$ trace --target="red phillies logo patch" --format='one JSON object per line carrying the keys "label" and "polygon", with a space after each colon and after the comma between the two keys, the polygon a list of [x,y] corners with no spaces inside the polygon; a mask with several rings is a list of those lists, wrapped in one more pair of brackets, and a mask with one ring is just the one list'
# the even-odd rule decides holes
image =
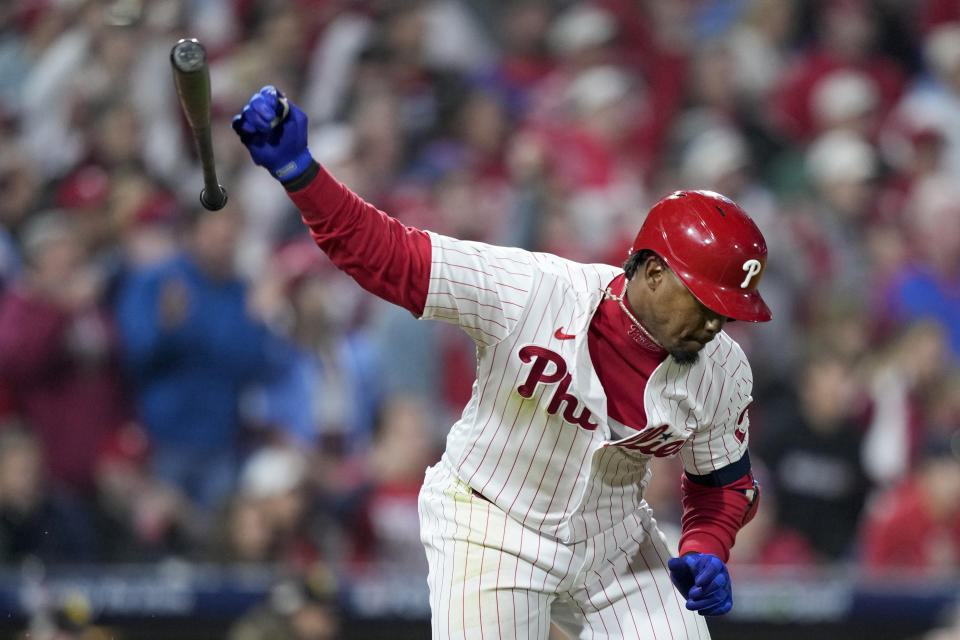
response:
{"label": "red phillies logo patch", "polygon": [[546,348],[534,345],[529,345],[520,349],[519,354],[521,360],[532,365],[525,381],[516,389],[523,398],[531,398],[538,384],[557,384],[546,410],[551,415],[558,413],[563,406],[562,417],[566,422],[590,431],[595,430],[599,423],[591,420],[592,414],[585,406],[577,413],[580,403],[578,399],[567,391],[572,380],[565,360],[558,354]]}

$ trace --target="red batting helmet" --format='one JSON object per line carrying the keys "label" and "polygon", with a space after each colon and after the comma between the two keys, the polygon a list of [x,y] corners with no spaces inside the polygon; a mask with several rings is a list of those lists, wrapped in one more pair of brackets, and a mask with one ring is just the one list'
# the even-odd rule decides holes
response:
{"label": "red batting helmet", "polygon": [[709,191],[677,191],[665,197],[655,204],[648,214],[632,246],[630,254],[645,248],[656,252],[699,301],[714,312],[733,319],[755,322],[770,321],[772,314],[756,289],[766,263],[767,249],[763,236],[754,222],[736,203],[717,193]]}

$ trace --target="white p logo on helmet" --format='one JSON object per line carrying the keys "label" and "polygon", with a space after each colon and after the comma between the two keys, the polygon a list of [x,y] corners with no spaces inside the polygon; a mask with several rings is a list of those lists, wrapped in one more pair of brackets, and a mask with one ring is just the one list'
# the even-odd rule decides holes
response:
{"label": "white p logo on helmet", "polygon": [[762,268],[762,265],[758,259],[750,259],[743,263],[742,268],[747,274],[740,287],[746,289],[749,285],[753,277],[759,274]]}

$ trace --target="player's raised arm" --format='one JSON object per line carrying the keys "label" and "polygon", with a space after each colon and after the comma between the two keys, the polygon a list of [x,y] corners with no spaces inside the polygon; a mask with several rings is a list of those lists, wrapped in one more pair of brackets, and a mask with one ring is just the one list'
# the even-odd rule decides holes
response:
{"label": "player's raised arm", "polygon": [[367,290],[420,316],[458,324],[479,343],[491,345],[506,335],[514,325],[533,281],[533,258],[525,251],[462,241],[408,227],[370,205],[338,181],[313,159],[308,148],[306,114],[269,85],[255,95],[231,123],[256,164],[261,165],[283,184],[319,247],[341,268]]}
{"label": "player's raised arm", "polygon": [[262,166],[281,182],[300,211],[315,241],[337,267],[349,274],[367,290],[420,316],[423,312],[430,278],[431,242],[427,233],[404,225],[368,204],[334,178],[314,160],[308,148],[308,117],[294,104],[289,102],[271,85],[256,93],[231,123],[256,164]]}

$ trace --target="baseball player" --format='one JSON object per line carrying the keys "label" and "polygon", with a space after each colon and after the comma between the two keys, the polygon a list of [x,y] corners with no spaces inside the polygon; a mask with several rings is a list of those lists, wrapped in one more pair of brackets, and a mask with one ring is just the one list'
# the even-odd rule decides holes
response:
{"label": "baseball player", "polygon": [[[476,341],[478,365],[472,396],[450,432],[441,462],[427,470],[419,501],[421,539],[427,552],[433,638],[548,638],[551,621],[573,638],[708,639],[704,616],[725,614],[733,604],[726,563],[738,529],[752,517],[759,499],[746,446],[753,375],[742,350],[722,329],[728,318],[762,323],[772,317],[756,288],[766,261],[766,243],[754,223],[733,201],[713,192],[680,191],[663,198],[647,213],[623,269],[601,264],[580,264],[552,255],[459,240],[405,226],[361,200],[314,161],[307,146],[307,117],[292,103],[285,121],[278,91],[269,85],[253,96],[232,124],[253,158],[283,184],[319,247],[365,289],[424,318],[456,323]],[[682,460],[683,532],[674,558],[644,499],[651,458],[679,455]]]}

